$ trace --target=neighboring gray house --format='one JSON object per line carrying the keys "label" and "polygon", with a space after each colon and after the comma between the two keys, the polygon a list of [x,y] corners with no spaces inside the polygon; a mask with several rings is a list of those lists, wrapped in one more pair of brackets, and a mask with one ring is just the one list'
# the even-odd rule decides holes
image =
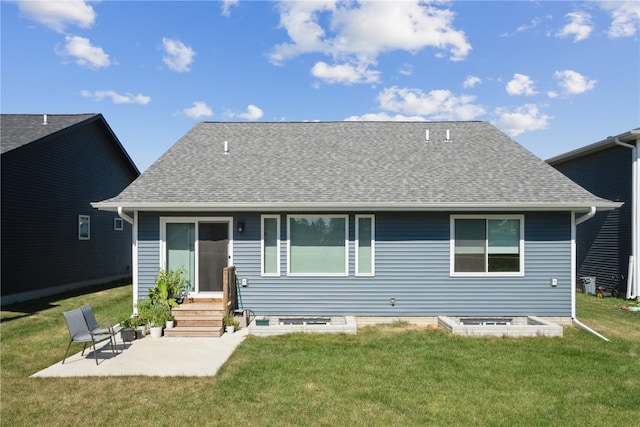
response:
{"label": "neighboring gray house", "polygon": [[117,195],[140,175],[138,170],[101,114],[50,115],[2,114],[0,120],[1,174],[1,292],[3,305],[53,294],[76,288],[131,277],[131,227],[115,214],[94,210],[90,203]]}
{"label": "neighboring gray house", "polygon": [[243,304],[259,315],[435,316],[444,315],[574,317],[575,259],[575,229],[589,211],[614,209],[620,205],[592,195],[486,122],[341,122],[315,123],[204,123],[197,124],[132,184],[116,197],[93,204],[101,210],[118,211],[133,223],[134,299],[145,298],[160,268],[186,267],[194,297],[220,297],[221,266],[233,265],[248,287],[242,289]]}
{"label": "neighboring gray house", "polygon": [[591,192],[601,197],[625,203],[620,209],[597,214],[594,219],[578,229],[577,240],[577,275],[596,278],[596,285],[619,290],[620,295],[630,299],[639,298],[638,283],[640,246],[639,217],[638,204],[640,200],[640,151],[637,144],[640,139],[640,127],[621,134],[555,157],[546,161],[551,165]]}

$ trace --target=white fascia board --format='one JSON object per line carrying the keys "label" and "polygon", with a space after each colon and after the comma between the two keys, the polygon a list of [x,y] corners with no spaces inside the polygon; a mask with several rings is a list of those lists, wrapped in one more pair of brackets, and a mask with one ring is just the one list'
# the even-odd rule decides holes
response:
{"label": "white fascia board", "polygon": [[92,206],[100,210],[115,211],[120,207],[127,211],[138,211],[199,212],[204,211],[235,212],[239,211],[252,212],[276,212],[287,211],[308,212],[367,211],[502,211],[518,212],[529,211],[565,211],[588,212],[594,205],[599,211],[619,208],[623,204],[618,202],[603,202],[594,203],[557,203],[553,204],[543,203],[539,204],[533,203],[518,204],[508,203],[477,203],[455,204],[393,203],[271,203],[267,204],[245,203],[226,204],[222,203],[198,203],[176,202],[152,203],[93,203]]}

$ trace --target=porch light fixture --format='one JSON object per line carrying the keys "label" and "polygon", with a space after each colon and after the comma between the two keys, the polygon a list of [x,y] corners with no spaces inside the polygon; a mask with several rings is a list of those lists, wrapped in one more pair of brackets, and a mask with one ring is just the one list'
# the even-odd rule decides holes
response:
{"label": "porch light fixture", "polygon": [[237,232],[239,233],[243,233],[244,231],[244,224],[243,222],[239,222],[237,225]]}

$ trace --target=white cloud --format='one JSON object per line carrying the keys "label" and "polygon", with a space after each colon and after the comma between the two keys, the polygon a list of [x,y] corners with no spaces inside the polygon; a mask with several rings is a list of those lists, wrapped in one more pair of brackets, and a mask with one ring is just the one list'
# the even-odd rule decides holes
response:
{"label": "white cloud", "polygon": [[29,18],[57,32],[63,32],[67,25],[75,25],[81,28],[88,28],[92,26],[95,20],[96,15],[94,9],[84,1],[43,1],[21,0],[18,4],[19,9]]}
{"label": "white cloud", "polygon": [[380,72],[369,70],[366,65],[362,64],[353,65],[351,64],[346,64],[328,65],[327,63],[320,61],[315,64],[311,69],[311,73],[313,76],[331,84],[336,83],[341,83],[349,85],[356,83],[373,83],[379,81]]}
{"label": "white cloud", "polygon": [[611,13],[612,22],[608,32],[609,36],[613,38],[628,37],[632,37],[638,32],[640,25],[640,3],[636,0],[629,1],[603,1],[599,3],[601,8]]}
{"label": "white cloud", "polygon": [[534,95],[537,93],[534,87],[534,83],[529,76],[517,73],[515,73],[513,79],[506,84],[506,90],[509,95],[528,95],[526,96]]}
{"label": "white cloud", "polygon": [[162,41],[165,52],[163,59],[164,63],[172,70],[179,72],[186,72],[190,71],[190,66],[193,61],[193,59],[196,54],[191,47],[187,46],[181,41],[164,37]]}
{"label": "white cloud", "polygon": [[230,11],[231,7],[237,6],[239,2],[239,0],[223,0],[222,9],[222,15],[226,16],[230,16]]}
{"label": "white cloud", "polygon": [[471,120],[485,113],[484,107],[471,103],[476,99],[472,96],[456,96],[448,90],[435,90],[425,93],[419,89],[401,88],[394,86],[381,91],[378,97],[380,109],[412,115],[428,116],[434,119],[443,120]]}
{"label": "white cloud", "polygon": [[533,104],[525,104],[524,106],[518,107],[513,111],[500,108],[495,111],[499,118],[494,125],[509,135],[514,137],[523,133],[547,128],[552,117],[544,114],[540,113],[537,106]]}
{"label": "white cloud", "polygon": [[557,33],[557,36],[562,37],[567,37],[574,36],[574,42],[582,41],[588,38],[593,29],[593,26],[591,22],[591,15],[585,12],[577,11],[579,12],[572,12],[565,15],[565,17],[569,18],[570,22]]}
{"label": "white cloud", "polygon": [[409,116],[399,115],[391,116],[386,113],[370,113],[359,116],[351,116],[343,120],[346,121],[426,121],[425,117],[417,116]]}
{"label": "white cloud", "polygon": [[[447,9],[435,7],[437,3],[428,3],[420,0],[396,2],[380,1],[283,1],[279,2],[280,18],[280,26],[286,30],[291,41],[274,46],[269,56],[272,63],[280,64],[291,58],[308,53],[319,53],[332,56],[336,63],[358,64],[354,68],[375,64],[378,55],[385,52],[400,50],[416,53],[425,48],[430,47],[447,52],[452,61],[464,60],[471,50],[471,46],[467,40],[464,32],[453,28],[454,13]],[[367,82],[367,78],[358,81]]]}
{"label": "white cloud", "polygon": [[471,88],[481,83],[481,79],[479,77],[470,75],[469,74],[463,83],[463,87],[467,88]]}
{"label": "white cloud", "polygon": [[572,95],[584,93],[594,88],[597,81],[595,80],[591,80],[577,72],[570,70],[563,70],[554,72],[554,77],[559,81],[559,85],[563,88],[565,92]]}
{"label": "white cloud", "polygon": [[405,76],[409,76],[413,74],[413,68],[411,64],[406,63],[401,66],[401,68],[397,71],[401,74]]}
{"label": "white cloud", "polygon": [[259,120],[259,119],[263,117],[263,110],[258,107],[252,104],[247,107],[247,112],[238,114],[237,113],[237,117],[251,121]]}
{"label": "white cloud", "polygon": [[192,107],[183,109],[179,114],[181,114],[191,118],[210,117],[214,115],[213,111],[205,102],[199,101],[195,101],[197,102],[193,102]]}
{"label": "white cloud", "polygon": [[91,98],[96,101],[101,102],[106,98],[110,98],[114,104],[133,104],[144,105],[148,104],[152,99],[148,96],[143,95],[139,94],[138,95],[128,94],[120,94],[112,90],[101,90],[92,92],[87,90],[83,90],[80,94],[84,97]]}
{"label": "white cloud", "polygon": [[90,40],[86,38],[78,36],[65,36],[66,44],[63,50],[56,52],[62,56],[69,56],[75,58],[75,62],[80,65],[93,69],[107,67],[111,64],[108,53],[107,55],[101,47],[92,46]]}

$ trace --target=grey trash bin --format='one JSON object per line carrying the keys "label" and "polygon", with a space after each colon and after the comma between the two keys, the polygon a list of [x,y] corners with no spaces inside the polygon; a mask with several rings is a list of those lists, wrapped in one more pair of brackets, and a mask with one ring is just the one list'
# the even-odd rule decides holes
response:
{"label": "grey trash bin", "polygon": [[585,293],[591,295],[595,295],[596,291],[596,277],[589,276],[587,277],[581,277],[581,278],[583,285],[583,293]]}

